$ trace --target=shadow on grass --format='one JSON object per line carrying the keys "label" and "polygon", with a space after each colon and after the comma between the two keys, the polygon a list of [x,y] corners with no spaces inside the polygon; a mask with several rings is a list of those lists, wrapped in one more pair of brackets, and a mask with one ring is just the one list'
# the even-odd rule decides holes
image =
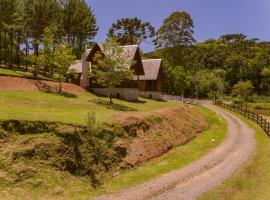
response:
{"label": "shadow on grass", "polygon": [[142,104],[147,103],[147,101],[143,100],[134,100],[130,101],[127,102],[131,103],[134,103],[139,104],[137,103]]}
{"label": "shadow on grass", "polygon": [[58,91],[58,87],[53,87],[41,81],[37,81],[36,85],[39,90],[40,91],[45,93],[57,95],[62,96],[68,98],[77,98],[78,96],[72,93],[64,92],[63,91],[61,92]]}
{"label": "shadow on grass", "polygon": [[138,111],[137,109],[130,107],[120,104],[116,104],[116,103],[111,104],[110,102],[103,100],[95,99],[93,100],[89,100],[89,102],[94,103],[97,105],[105,107],[109,109],[120,111]]}

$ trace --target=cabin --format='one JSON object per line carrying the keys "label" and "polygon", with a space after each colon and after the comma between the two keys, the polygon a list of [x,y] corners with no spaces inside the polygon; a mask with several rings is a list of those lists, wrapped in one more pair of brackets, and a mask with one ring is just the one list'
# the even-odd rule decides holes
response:
{"label": "cabin", "polygon": [[161,100],[162,98],[162,83],[164,75],[162,61],[161,59],[151,59],[147,60],[142,60],[144,72],[146,74],[139,77],[139,95],[144,98],[148,98],[152,99]]}
{"label": "cabin", "polygon": [[[123,53],[126,59],[132,63],[130,66],[127,66],[128,70],[133,70],[133,77],[131,80],[127,80],[123,81],[121,85],[117,87],[112,89],[112,96],[118,98],[129,100],[138,100],[139,95],[144,98],[156,99],[158,100],[162,99],[162,83],[164,75],[162,61],[161,59],[154,59],[142,60],[140,52],[138,45],[128,45],[124,46],[120,46],[123,48]],[[89,78],[89,71],[91,74],[91,67],[94,61],[94,56],[98,53],[104,56],[106,56],[103,50],[102,51],[102,46],[97,43],[96,42],[91,49],[87,49],[82,56],[82,59],[76,61],[70,66],[69,71],[76,71],[77,75],[77,79],[72,80],[72,82],[99,95],[104,96],[108,94],[108,89],[98,84],[94,78]]]}
{"label": "cabin", "polygon": [[[138,100],[139,94],[138,84],[140,76],[144,75],[143,65],[138,45],[127,45],[125,46],[120,46],[123,48],[123,52],[127,60],[130,61],[131,65],[127,66],[128,70],[132,70],[133,72],[134,78],[130,80],[123,81],[121,85],[116,88],[112,88],[112,96],[118,98],[129,100]],[[81,72],[80,79],[80,86],[92,91],[97,94],[105,97],[108,93],[108,89],[96,83],[94,79],[89,78],[88,74],[91,70],[91,66],[94,61],[93,59],[97,53],[104,54],[103,49],[102,51],[102,46],[97,43],[91,49],[87,49],[83,55],[80,62],[76,61],[73,65],[70,66],[69,70],[77,69],[77,74]]]}

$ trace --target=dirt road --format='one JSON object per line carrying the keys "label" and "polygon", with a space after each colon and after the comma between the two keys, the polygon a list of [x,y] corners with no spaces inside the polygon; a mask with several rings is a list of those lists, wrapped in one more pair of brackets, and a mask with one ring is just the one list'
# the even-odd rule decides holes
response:
{"label": "dirt road", "polygon": [[219,109],[212,107],[211,108],[217,112],[228,121],[228,133],[224,141],[215,149],[204,156],[200,159],[178,170],[165,174],[158,178],[130,188],[125,189],[114,195],[101,196],[95,199],[97,200],[176,200],[192,200],[215,187],[221,183],[227,178],[228,178],[233,171],[243,163],[247,161],[249,156],[255,148],[256,144],[253,131],[242,121],[229,113]]}

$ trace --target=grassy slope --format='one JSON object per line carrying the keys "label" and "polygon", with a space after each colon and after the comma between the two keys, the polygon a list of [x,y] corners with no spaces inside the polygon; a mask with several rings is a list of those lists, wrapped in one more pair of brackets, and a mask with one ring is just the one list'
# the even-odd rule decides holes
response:
{"label": "grassy slope", "polygon": [[22,77],[31,77],[33,76],[32,73],[28,72],[24,72],[20,71],[7,69],[3,68],[0,67],[0,75],[8,75]]}
{"label": "grassy slope", "polygon": [[263,131],[263,130],[254,123],[248,120],[241,116],[237,115],[244,121],[252,128],[254,129],[256,134],[257,146],[256,150],[250,159],[248,163],[244,164],[241,168],[234,173],[233,176],[226,181],[220,186],[216,189],[207,193],[200,198],[200,200],[261,200],[268,200],[270,196],[270,172],[269,168],[270,164],[270,140]]}
{"label": "grassy slope", "polygon": [[179,103],[165,102],[160,102],[158,101],[141,99],[141,101],[137,103],[128,102],[119,100],[114,100],[115,104],[119,106],[119,109],[110,109],[105,106],[96,104],[96,100],[104,102],[108,102],[107,98],[98,97],[92,94],[87,94],[79,96],[76,98],[69,98],[61,96],[37,92],[13,91],[8,92],[0,92],[0,119],[16,119],[33,120],[56,121],[70,123],[84,124],[88,112],[95,111],[97,116],[97,120],[102,121],[106,121],[111,120],[113,115],[119,113],[121,109],[127,111],[121,111],[127,113],[145,112],[167,107],[172,107],[179,106]]}
{"label": "grassy slope", "polygon": [[[0,75],[5,75],[18,77],[33,78],[34,78],[34,77],[33,73],[29,71],[27,72],[21,70],[9,69],[1,67],[0,68]],[[38,74],[39,79],[52,81],[53,80],[57,81],[58,75],[56,72],[53,76],[54,77],[47,77],[41,74]],[[28,69],[28,71],[30,67],[31,68],[30,66]]]}
{"label": "grassy slope", "polygon": [[[164,173],[177,169],[197,159],[219,144],[225,135],[226,131],[226,124],[224,120],[219,118],[215,113],[203,108],[197,108],[208,118],[211,123],[211,125],[208,130],[201,134],[195,139],[185,145],[177,147],[161,157],[155,159],[137,168],[127,171],[111,180],[107,180],[105,184],[102,188],[96,190],[91,187],[87,179],[76,177],[63,172],[56,171],[52,168],[45,167],[40,169],[34,176],[32,179],[8,185],[3,181],[1,180],[1,176],[5,176],[5,174],[1,174],[1,162],[3,154],[0,154],[0,197],[7,199],[19,199],[23,196],[27,199],[87,199],[98,194],[105,193],[115,192],[121,189],[132,185],[141,183],[148,180],[159,176]],[[210,142],[213,138],[217,140],[215,143]],[[37,136],[28,136],[32,138]]]}

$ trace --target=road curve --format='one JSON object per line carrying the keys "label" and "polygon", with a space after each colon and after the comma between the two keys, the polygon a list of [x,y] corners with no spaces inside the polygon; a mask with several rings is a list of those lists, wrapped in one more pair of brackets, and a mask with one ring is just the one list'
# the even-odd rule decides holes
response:
{"label": "road curve", "polygon": [[139,185],[125,189],[114,195],[106,195],[95,198],[95,200],[183,200],[192,200],[217,186],[230,176],[233,171],[243,163],[247,161],[249,156],[255,148],[256,144],[254,136],[254,131],[238,118],[227,112],[210,105],[209,107],[218,113],[228,121],[228,132],[226,137],[222,143],[216,148],[205,155],[200,159],[180,169],[163,175],[162,176]]}

